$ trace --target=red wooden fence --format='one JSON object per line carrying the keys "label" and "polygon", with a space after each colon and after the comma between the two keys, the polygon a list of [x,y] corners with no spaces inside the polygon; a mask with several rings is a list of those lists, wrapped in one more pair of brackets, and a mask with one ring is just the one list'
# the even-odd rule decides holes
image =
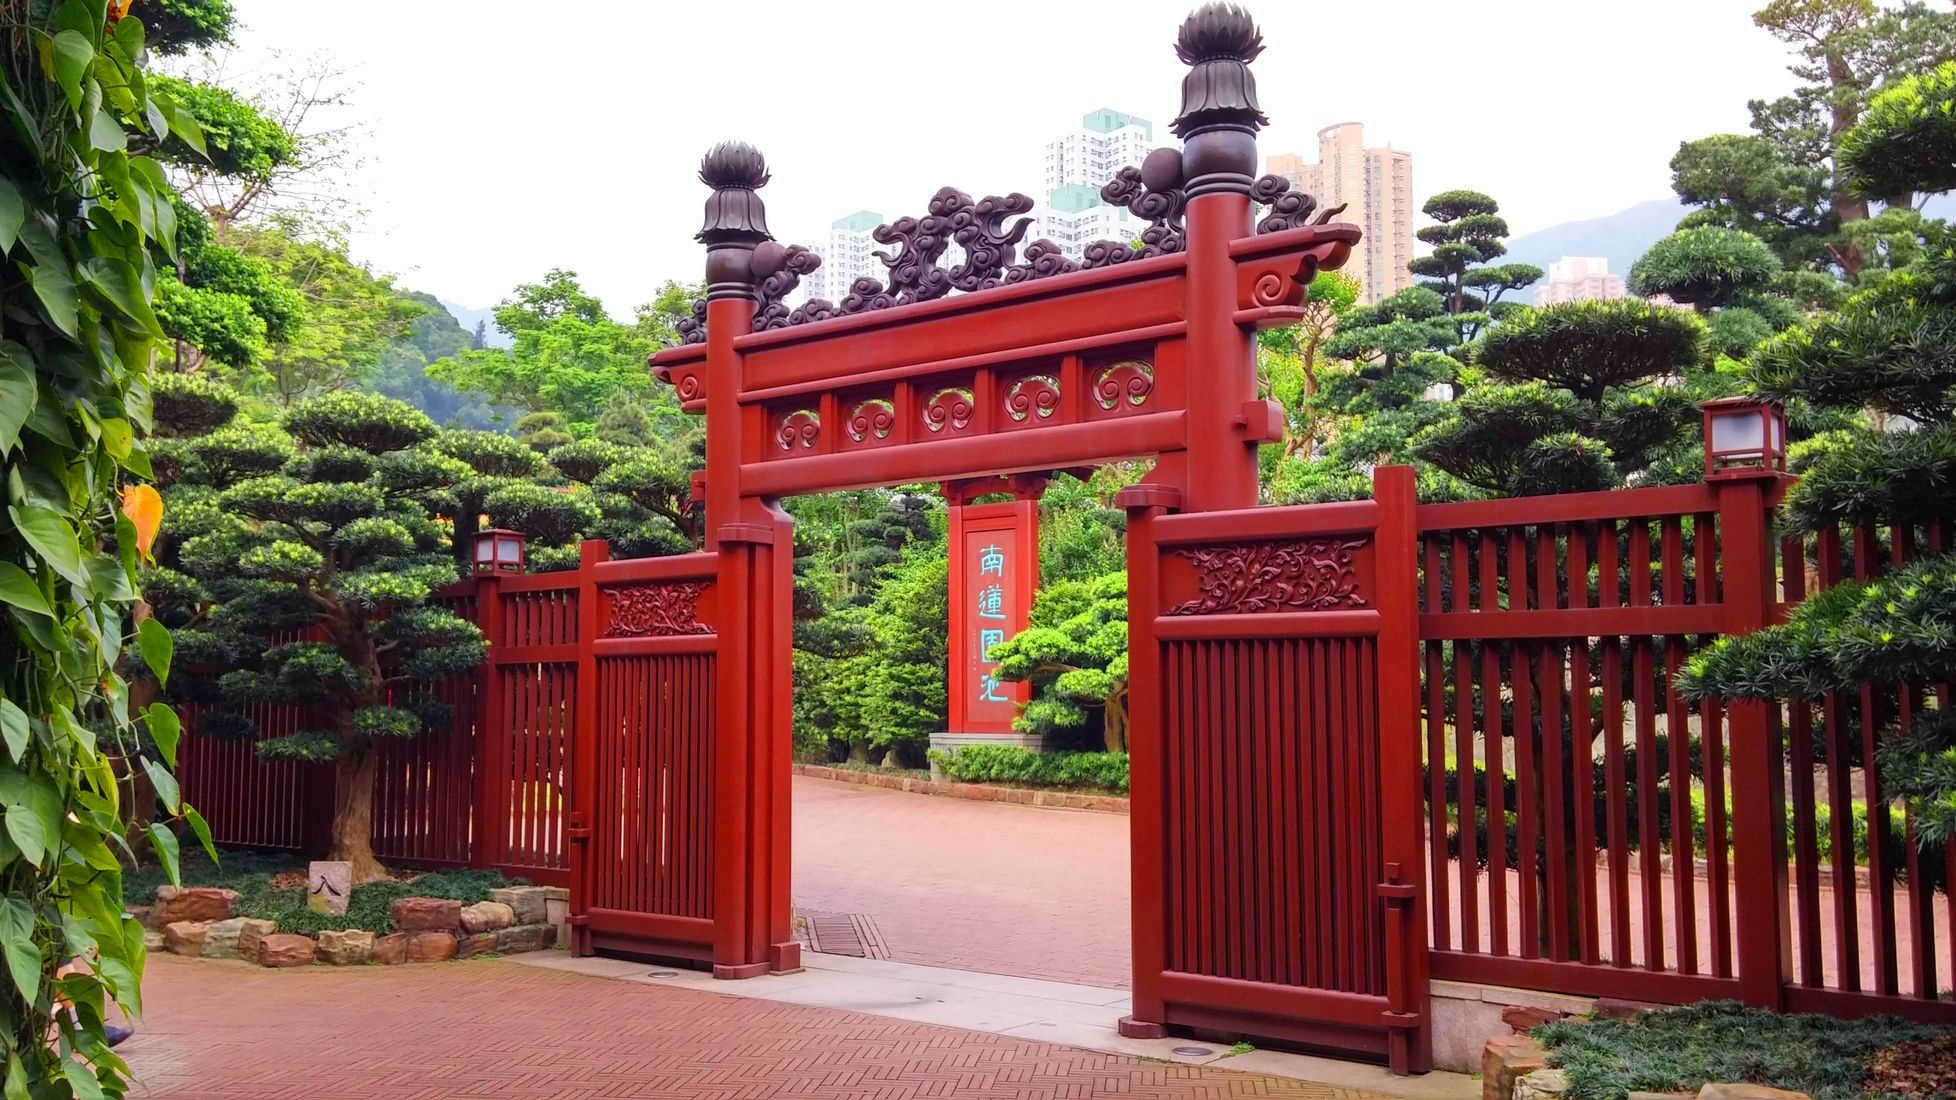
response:
{"label": "red wooden fence", "polygon": [[[1947,687],[1852,695],[1812,705],[1685,705],[1672,688],[1679,665],[1712,638],[1764,626],[1814,591],[1877,573],[1951,540],[1947,527],[1871,526],[1796,540],[1772,535],[1769,482],[1742,481],[1581,495],[1421,506],[1402,524],[1418,573],[1418,673],[1425,813],[1347,836],[1349,806],[1392,796],[1389,735],[1364,703],[1396,664],[1366,636],[1307,637],[1225,614],[1237,633],[1190,635],[1158,607],[1159,654],[1134,653],[1136,677],[1158,676],[1167,692],[1157,731],[1137,708],[1135,739],[1160,738],[1161,772],[1136,759],[1136,792],[1153,783],[1166,808],[1152,865],[1138,813],[1136,868],[1160,866],[1170,910],[1136,949],[1161,965],[1136,995],[1189,998],[1184,1016],[1200,1016],[1201,979],[1365,998],[1407,994],[1383,968],[1396,927],[1363,880],[1382,881],[1388,863],[1425,880],[1433,977],[1667,1003],[1728,996],[1792,1009],[1952,1020],[1956,853],[1918,854],[1904,812],[1886,802],[1872,744],[1883,721],[1947,700]],[[578,572],[466,579],[442,599],[481,624],[492,645],[484,669],[435,688],[457,715],[450,730],[387,747],[376,795],[375,846],[384,858],[412,865],[494,867],[541,882],[580,885],[586,946],[710,957],[716,677],[712,555],[612,562],[592,543]],[[181,768],[185,796],[204,808],[219,843],[305,850],[322,841],[332,794],[328,768],[258,759],[249,744],[196,736],[191,712]],[[1139,531],[1179,544],[1245,523],[1295,537],[1337,520],[1336,507],[1143,519]],[[304,728],[293,708],[263,708],[258,717],[269,735]],[[1228,682],[1241,712],[1221,713],[1202,685]],[[1310,897],[1344,898],[1351,910],[1298,908]],[[1411,860],[1393,856],[1408,830],[1424,835]]]}
{"label": "red wooden fence", "polygon": [[[1939,937],[1931,888],[1913,846],[1883,840],[1907,827],[1891,820],[1871,758],[1882,703],[1872,692],[1819,705],[1684,704],[1673,678],[1688,655],[1720,635],[1748,632],[1774,620],[1816,587],[1869,576],[1911,553],[1907,529],[1873,528],[1803,540],[1773,538],[1764,481],[1737,482],[1419,507],[1430,918],[1435,977],[1673,1004],[1727,996],[1787,1009],[1955,1020],[1948,953],[1956,937],[1956,912],[1944,895]],[[1858,867],[1852,830],[1857,801],[1864,808],[1870,849]],[[1921,705],[1920,693],[1902,693],[1902,706]]]}

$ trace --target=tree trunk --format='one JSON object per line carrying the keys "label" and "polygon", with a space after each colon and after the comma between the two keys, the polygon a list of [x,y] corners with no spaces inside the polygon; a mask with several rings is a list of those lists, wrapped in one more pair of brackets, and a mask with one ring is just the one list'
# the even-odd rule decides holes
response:
{"label": "tree trunk", "polygon": [[851,740],[847,762],[853,764],[860,764],[867,765],[869,761],[869,746],[867,742],[862,740]]}
{"label": "tree trunk", "polygon": [[373,791],[378,762],[378,748],[371,743],[364,742],[348,747],[335,762],[335,802],[328,859],[352,863],[352,881],[357,885],[387,878],[386,869],[380,864],[372,850]]}
{"label": "tree trunk", "polygon": [[1127,734],[1129,723],[1126,701],[1128,689],[1124,679],[1109,696],[1103,709],[1103,735],[1105,752],[1114,753],[1124,753],[1128,751],[1128,741]]}
{"label": "tree trunk", "polygon": [[[1832,110],[1830,141],[1836,190],[1831,198],[1830,205],[1841,226],[1868,219],[1870,215],[1869,203],[1847,190],[1840,182],[1839,145],[1842,136],[1858,123],[1859,106],[1855,99],[1837,96]],[[1859,245],[1845,241],[1833,251],[1849,281],[1855,281],[1867,261]],[[1853,84],[1855,75],[1843,57],[1830,51],[1826,58],[1829,81],[1836,91]]]}

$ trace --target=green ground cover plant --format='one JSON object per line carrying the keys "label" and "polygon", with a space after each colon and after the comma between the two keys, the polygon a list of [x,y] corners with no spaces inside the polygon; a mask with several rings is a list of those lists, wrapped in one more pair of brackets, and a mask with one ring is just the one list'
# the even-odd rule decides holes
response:
{"label": "green ground cover plant", "polygon": [[1709,1082],[1750,1083],[1808,1093],[1817,1100],[1884,1100],[1895,1093],[1867,1091],[1870,1066],[1879,1052],[1899,1044],[1931,1040],[1949,1034],[1949,1029],[1913,1024],[1894,1016],[1850,1020],[1817,1015],[1782,1015],[1718,1000],[1616,1020],[1569,1019],[1540,1026],[1530,1033],[1548,1050],[1548,1063],[1565,1071],[1569,1083],[1568,1100],[1623,1100],[1632,1091],[1665,1092],[1694,1091]]}

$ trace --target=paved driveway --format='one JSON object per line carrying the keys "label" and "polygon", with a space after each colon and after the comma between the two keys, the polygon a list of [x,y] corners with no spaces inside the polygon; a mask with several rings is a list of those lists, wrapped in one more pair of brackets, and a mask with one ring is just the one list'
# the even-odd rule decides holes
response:
{"label": "paved driveway", "polygon": [[1125,989],[1131,982],[1128,819],[1121,815],[1027,807],[904,793],[797,776],[793,781],[793,898],[802,912],[866,915],[892,958],[900,961]]}
{"label": "paved driveway", "polygon": [[551,1100],[734,1098],[983,1098],[1280,1096],[1332,1100],[1361,1100],[1362,1092],[1194,1066],[1150,1062],[1031,1041],[839,1011],[591,977],[491,958],[408,966],[272,971],[247,964],[155,956],[145,977],[146,1018],[122,1052],[142,1080],[133,1096],[158,1100],[429,1100],[458,1097]]}

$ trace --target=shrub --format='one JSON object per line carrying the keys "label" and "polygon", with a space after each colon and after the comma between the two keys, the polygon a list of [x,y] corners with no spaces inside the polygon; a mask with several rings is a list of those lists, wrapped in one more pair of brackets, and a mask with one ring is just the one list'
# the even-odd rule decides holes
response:
{"label": "shrub", "polygon": [[1708,1082],[1743,1082],[1805,1092],[1819,1100],[1859,1100],[1870,1059],[1884,1047],[1943,1035],[1946,1029],[1913,1024],[1896,1017],[1877,1017],[1851,1021],[1816,1015],[1779,1015],[1726,1000],[1642,1014],[1628,1020],[1566,1020],[1540,1026],[1531,1033],[1549,1051],[1548,1064],[1564,1069],[1569,1080],[1568,1100],[1624,1100],[1631,1091],[1660,1092],[1694,1091]]}
{"label": "shrub", "polygon": [[953,778],[968,782],[1005,782],[1035,786],[1100,789],[1126,793],[1129,788],[1129,759],[1126,753],[1087,752],[1065,753],[1037,753],[1015,746],[993,745],[968,745],[952,751],[930,750],[930,760]]}

